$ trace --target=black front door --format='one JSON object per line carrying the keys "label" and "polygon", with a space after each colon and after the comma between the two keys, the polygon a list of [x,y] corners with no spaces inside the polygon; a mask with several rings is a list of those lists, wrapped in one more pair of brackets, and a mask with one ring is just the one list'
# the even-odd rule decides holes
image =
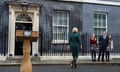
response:
{"label": "black front door", "polygon": [[23,55],[23,41],[15,41],[15,55]]}
{"label": "black front door", "polygon": [[[15,38],[15,55],[19,56],[23,55],[23,40],[16,40]],[[16,23],[16,30],[32,30],[32,23]],[[32,41],[31,43],[31,55],[32,53]]]}

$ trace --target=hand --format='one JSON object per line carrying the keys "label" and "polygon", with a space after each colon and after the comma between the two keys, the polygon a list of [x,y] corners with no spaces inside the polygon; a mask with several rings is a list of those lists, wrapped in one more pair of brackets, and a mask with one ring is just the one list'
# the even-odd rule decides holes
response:
{"label": "hand", "polygon": [[93,47],[89,47],[92,49],[93,51]]}

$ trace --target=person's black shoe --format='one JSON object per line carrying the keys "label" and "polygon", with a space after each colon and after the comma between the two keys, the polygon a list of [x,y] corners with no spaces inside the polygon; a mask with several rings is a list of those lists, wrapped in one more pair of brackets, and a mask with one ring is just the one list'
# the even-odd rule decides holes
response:
{"label": "person's black shoe", "polygon": [[108,60],[110,59],[106,60],[108,62],[111,60]]}
{"label": "person's black shoe", "polygon": [[77,64],[74,68],[76,69],[77,68]]}
{"label": "person's black shoe", "polygon": [[100,60],[103,62],[104,62],[104,60]]}
{"label": "person's black shoe", "polygon": [[94,62],[97,60],[92,60]]}
{"label": "person's black shoe", "polygon": [[97,59],[92,60],[95,62],[96,60]]}
{"label": "person's black shoe", "polygon": [[101,61],[99,59],[96,61]]}
{"label": "person's black shoe", "polygon": [[73,68],[73,60],[70,64],[70,67]]}
{"label": "person's black shoe", "polygon": [[77,68],[77,64],[75,64],[74,66],[75,70]]}

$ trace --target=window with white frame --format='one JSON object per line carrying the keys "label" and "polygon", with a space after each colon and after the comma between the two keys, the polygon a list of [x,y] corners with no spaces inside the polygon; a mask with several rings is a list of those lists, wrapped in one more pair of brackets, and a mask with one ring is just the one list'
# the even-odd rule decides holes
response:
{"label": "window with white frame", "polygon": [[99,36],[100,34],[101,36],[103,31],[107,31],[107,13],[103,12],[94,12],[94,24],[93,28],[94,26],[94,31],[95,35]]}
{"label": "window with white frame", "polygon": [[63,42],[67,43],[68,42],[68,38],[69,26],[69,12],[67,11],[54,11],[53,18],[52,30],[53,34],[53,43],[65,43]]}

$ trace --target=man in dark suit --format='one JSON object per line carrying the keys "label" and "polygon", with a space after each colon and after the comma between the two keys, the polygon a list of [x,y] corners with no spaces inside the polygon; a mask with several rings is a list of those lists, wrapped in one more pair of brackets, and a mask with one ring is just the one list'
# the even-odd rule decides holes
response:
{"label": "man in dark suit", "polygon": [[103,35],[102,34],[99,38],[99,49],[98,62],[100,59],[101,54],[102,54],[102,58],[101,61],[104,61],[104,54],[108,45],[109,40],[106,30],[105,32],[104,30]]}

